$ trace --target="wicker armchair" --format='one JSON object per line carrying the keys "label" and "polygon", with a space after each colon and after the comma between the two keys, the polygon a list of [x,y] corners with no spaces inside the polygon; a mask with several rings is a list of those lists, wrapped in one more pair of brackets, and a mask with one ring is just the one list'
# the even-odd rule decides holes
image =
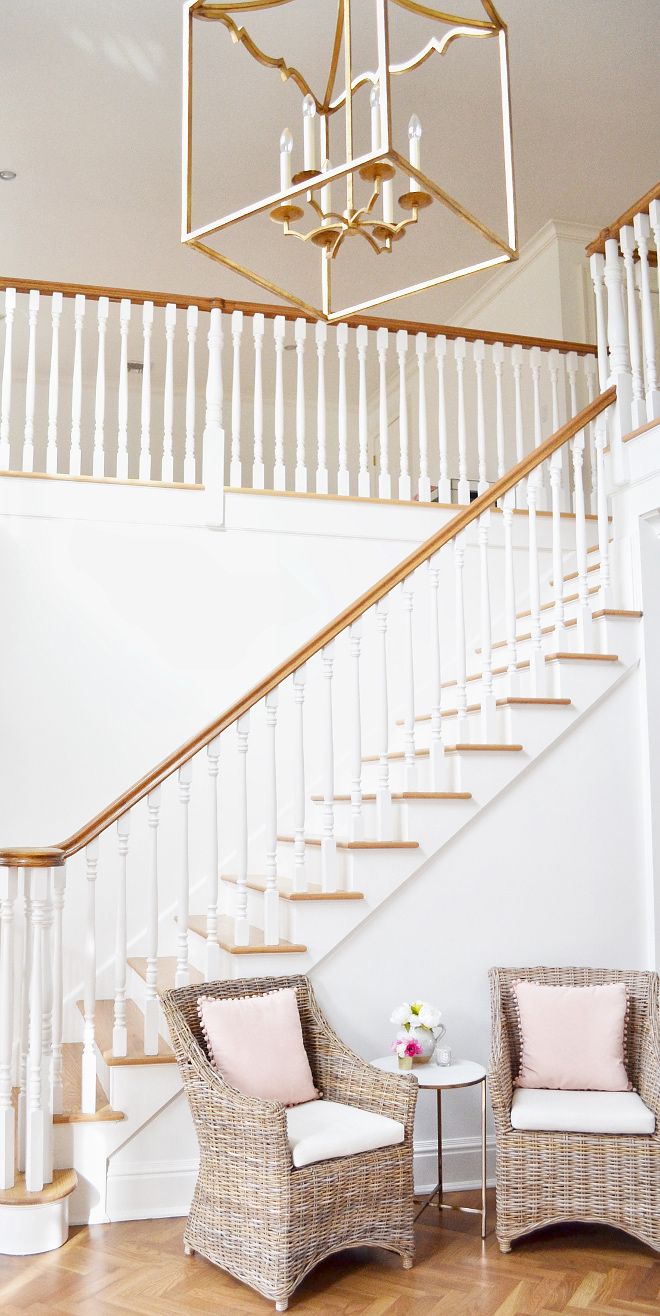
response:
{"label": "wicker armchair", "polygon": [[[660,1250],[660,1062],[659,979],[655,973],[581,968],[494,968],[490,970],[492,1018],[492,1046],[489,1069],[490,1091],[495,1120],[497,1164],[497,1236],[502,1252],[510,1252],[513,1239],[551,1223],[578,1221],[608,1224],[621,1228],[656,1250]],[[521,1131],[513,1130],[510,1119],[514,1078],[519,1070],[520,1042],[512,985],[518,979],[579,986],[625,981],[628,991],[627,1071],[634,1087],[657,1119],[654,1135],[624,1135]]]}
{"label": "wicker armchair", "polygon": [[322,1259],[343,1248],[372,1245],[400,1253],[405,1269],[413,1265],[413,1124],[418,1086],[407,1077],[387,1074],[365,1063],[342,1043],[322,1016],[308,978],[300,976],[221,981],[204,985],[204,994],[217,997],[262,994],[281,987],[296,987],[305,1046],[314,1080],[325,1099],[387,1116],[404,1124],[405,1140],[396,1146],[293,1168],[284,1105],[247,1096],[227,1085],[210,1064],[196,1009],[200,988],[192,986],[165,992],[162,1002],[201,1149],[199,1175],[183,1239],[188,1253],[196,1251],[286,1310],[290,1296],[306,1274]]}

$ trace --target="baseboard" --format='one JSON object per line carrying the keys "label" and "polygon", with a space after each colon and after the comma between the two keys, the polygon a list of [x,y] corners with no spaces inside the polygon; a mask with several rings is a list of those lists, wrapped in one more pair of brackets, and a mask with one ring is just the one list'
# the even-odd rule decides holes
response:
{"label": "baseboard", "polygon": [[[443,1139],[443,1185],[446,1192],[478,1189],[481,1185],[481,1138],[465,1138]],[[414,1140],[414,1172],[415,1190],[418,1195],[424,1195],[430,1192],[437,1182],[437,1140]],[[495,1136],[488,1136],[486,1142],[487,1168],[487,1186],[495,1186]]]}

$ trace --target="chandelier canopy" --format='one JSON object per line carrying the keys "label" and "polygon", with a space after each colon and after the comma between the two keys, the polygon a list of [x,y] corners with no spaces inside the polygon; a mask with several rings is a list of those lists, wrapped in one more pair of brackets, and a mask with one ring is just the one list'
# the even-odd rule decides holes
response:
{"label": "chandelier canopy", "polygon": [[[486,17],[460,17],[414,0],[238,0],[234,3],[187,0],[184,10],[183,189],[182,241],[308,313],[331,322],[384,303],[517,258],[517,244],[506,28],[490,0],[476,0]],[[434,163],[422,169],[423,126],[416,111],[402,118],[401,83],[429,62],[439,72],[439,61],[460,38],[493,39],[498,53],[505,238],[436,182]],[[279,191],[261,196],[203,225],[193,226],[193,183],[206,209],[218,203],[208,173],[221,176],[220,203],[226,205],[223,177],[230,171],[241,186],[256,188],[251,174],[266,132],[273,135],[274,177],[277,166],[276,144],[279,137]],[[201,67],[220,104],[222,135],[237,150],[233,170],[213,168],[208,107],[194,108],[193,41],[195,19],[218,25],[231,40],[202,53]],[[254,70],[263,81],[276,73],[293,92],[293,133],[287,125],[275,136],[272,122],[277,84],[270,81],[260,140],[241,155],[241,139],[250,105],[260,106],[259,94],[251,95],[244,60],[240,71],[230,66],[236,50],[246,52],[264,73]],[[309,42],[314,75],[304,73],[284,56],[263,50],[241,21],[248,10],[253,21],[260,10],[267,38],[304,50],[305,24],[312,24],[330,8],[334,14],[331,44],[320,60],[317,40]],[[487,244],[480,258],[455,269],[442,269],[439,253],[450,245],[439,229],[431,230],[427,216],[439,207]],[[268,269],[250,268],[243,261],[248,242],[236,238],[237,226],[252,220],[261,225],[255,245],[258,259],[273,230],[315,252],[317,293],[311,293],[308,257],[284,260],[281,245],[276,255],[263,255]],[[417,252],[426,263],[425,276],[406,284],[410,261],[400,261],[401,239],[417,230]],[[391,27],[396,13],[398,41],[406,44],[407,58],[392,62]],[[193,126],[205,144],[201,165],[193,155]],[[333,286],[344,262],[344,287],[333,300]],[[356,48],[374,59],[371,68],[359,67]],[[439,76],[431,98],[434,109],[443,101]],[[282,271],[287,288],[269,276],[274,265]],[[363,298],[350,301],[364,274]],[[391,272],[398,259],[402,274]]]}

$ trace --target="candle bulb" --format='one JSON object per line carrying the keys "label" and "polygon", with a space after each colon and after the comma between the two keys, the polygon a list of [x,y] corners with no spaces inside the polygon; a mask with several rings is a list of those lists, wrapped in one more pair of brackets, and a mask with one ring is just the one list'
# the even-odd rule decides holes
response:
{"label": "candle bulb", "polygon": [[[323,213],[323,224],[327,226],[333,222],[328,216],[332,209],[332,190],[331,183],[326,183],[321,189],[321,209]],[[331,166],[329,160],[326,159],[323,163],[322,170],[324,174],[330,171]]]}
{"label": "candle bulb", "polygon": [[[421,140],[422,130],[420,121],[416,114],[413,114],[410,119],[408,128],[409,144],[409,159],[412,166],[417,169],[421,169]],[[419,182],[414,177],[410,177],[410,191],[419,191],[420,187]]]}
{"label": "candle bulb", "polygon": [[280,187],[281,191],[286,191],[291,187],[292,175],[292,160],[293,138],[290,131],[287,127],[282,133],[280,139]]}
{"label": "candle bulb", "polygon": [[380,149],[381,140],[380,135],[380,96],[378,84],[374,84],[370,94],[371,124],[371,149],[373,153]]}
{"label": "candle bulb", "polygon": [[304,170],[315,170],[316,164],[314,121],[316,113],[316,107],[313,97],[308,94],[303,101],[303,136]]}

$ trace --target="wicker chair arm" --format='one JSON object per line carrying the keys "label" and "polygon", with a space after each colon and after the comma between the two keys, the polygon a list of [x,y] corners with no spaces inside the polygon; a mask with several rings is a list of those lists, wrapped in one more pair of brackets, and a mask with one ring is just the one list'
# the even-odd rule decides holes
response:
{"label": "wicker chair arm", "polygon": [[310,1060],[317,1085],[325,1099],[353,1106],[397,1120],[404,1125],[406,1140],[412,1139],[418,1084],[410,1076],[393,1074],[378,1070],[355,1053],[335,1034],[314,1000],[315,1029]]}
{"label": "wicker chair arm", "polygon": [[639,1093],[646,1106],[653,1111],[656,1117],[656,1134],[660,1135],[660,1023],[656,980],[651,985],[648,1015],[642,1032],[639,1063],[638,1086]]}
{"label": "wicker chair arm", "polygon": [[510,1043],[501,1007],[500,984],[495,971],[491,970],[491,991],[492,1025],[491,1048],[488,1069],[488,1081],[494,1118],[497,1132],[505,1132],[511,1128],[510,1115],[513,1093],[513,1069]]}

